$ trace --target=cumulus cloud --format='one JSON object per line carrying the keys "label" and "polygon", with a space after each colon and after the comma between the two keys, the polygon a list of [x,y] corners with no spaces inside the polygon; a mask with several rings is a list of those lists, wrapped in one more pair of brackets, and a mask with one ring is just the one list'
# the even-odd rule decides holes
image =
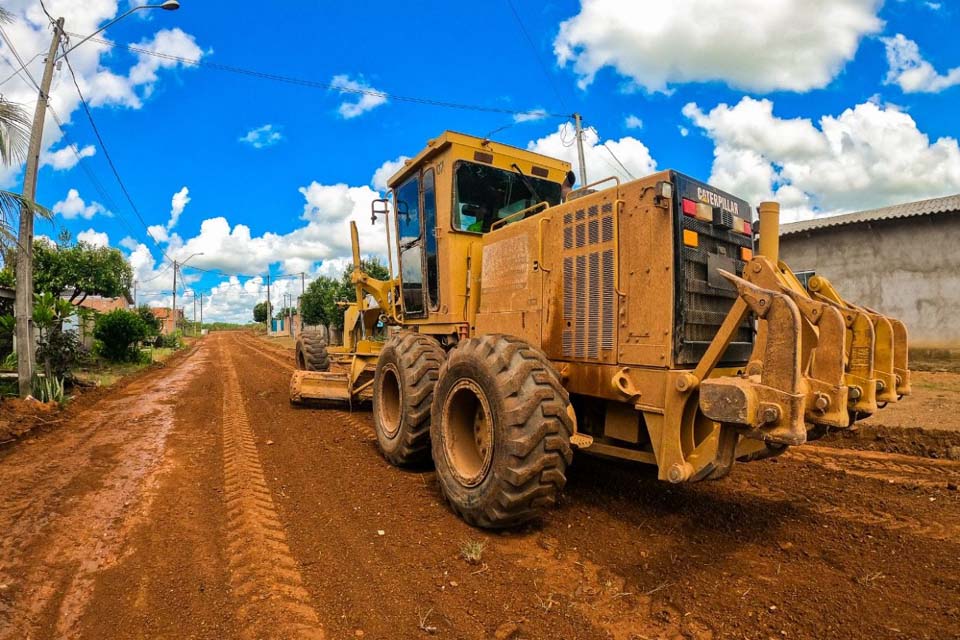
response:
{"label": "cumulus cloud", "polygon": [[891,38],[883,38],[889,69],[886,79],[887,84],[897,84],[904,93],[937,93],[960,83],[960,66],[951,69],[945,74],[940,74],[921,54],[917,43],[907,38],[901,33]]}
{"label": "cumulus cloud", "polygon": [[637,116],[632,114],[626,116],[624,123],[624,126],[629,129],[641,129],[643,126],[643,120]]}
{"label": "cumulus cloud", "polygon": [[281,132],[272,124],[265,124],[263,126],[249,130],[245,135],[239,138],[239,141],[249,144],[256,149],[260,149],[275,145],[283,139]]}
{"label": "cumulus cloud", "polygon": [[863,36],[879,32],[884,23],[876,16],[883,0],[726,0],[719,9],[716,0],[676,0],[666,3],[655,0],[638,0],[627,3],[617,0],[582,0],[580,13],[562,23],[553,47],[560,65],[572,64],[583,88],[590,85],[599,69],[610,66],[637,86],[652,92],[668,92],[673,83],[721,81],[734,87],[759,92],[782,90],[802,92],[826,86],[855,54]]}
{"label": "cumulus cloud", "polygon": [[107,247],[110,245],[108,234],[104,232],[98,232],[91,228],[80,232],[77,235],[77,240],[91,245],[95,247]]}
{"label": "cumulus cloud", "polygon": [[541,120],[547,116],[548,114],[546,110],[542,108],[538,108],[522,113],[516,114],[512,117],[515,123],[521,123]]}
{"label": "cumulus cloud", "polygon": [[[157,87],[164,70],[187,66],[175,60],[157,58],[140,53],[132,54],[115,52],[107,43],[91,40],[70,53],[70,60],[84,94],[92,107],[109,106],[139,109],[145,100]],[[47,50],[50,39],[49,21],[37,2],[24,0],[3,3],[14,15],[14,21],[4,26],[5,31],[18,51],[29,61],[33,53]],[[48,6],[56,15],[64,17],[69,31],[76,33],[91,33],[118,14],[118,0],[98,0],[86,2],[58,2]],[[204,55],[192,36],[178,29],[160,31],[138,44],[141,48],[195,59]],[[63,135],[52,117],[45,121],[42,152],[46,163],[66,169],[77,160],[70,150],[62,147],[52,152],[60,145]],[[49,104],[65,122],[69,123],[80,102],[72,82],[61,79],[53,83]],[[4,99],[21,104],[33,104],[36,99],[36,88],[20,77],[16,76],[3,86]],[[10,166],[0,166],[0,189],[15,185],[23,163]],[[39,55],[26,66],[34,78],[41,78],[45,56]],[[14,59],[5,43],[0,42],[0,57]],[[109,29],[99,37],[108,39],[113,30]],[[131,66],[131,56],[135,61]]]}
{"label": "cumulus cloud", "polygon": [[338,106],[338,113],[345,119],[352,119],[386,103],[388,98],[386,94],[375,89],[361,79],[357,80],[351,78],[344,73],[333,77],[331,81],[332,88],[341,94],[354,97],[354,100],[345,100]]}
{"label": "cumulus cloud", "polygon": [[843,111],[839,116],[823,115],[817,124],[806,118],[785,119],[774,115],[772,102],[745,97],[736,105],[721,104],[706,113],[695,103],[686,104],[682,112],[716,144],[710,183],[745,198],[754,205],[767,198],[780,200],[786,221],[824,214],[867,209],[902,202],[945,195],[960,190],[960,151],[956,138],[944,137],[932,142],[917,126],[911,116],[890,105],[881,105],[869,101]]}
{"label": "cumulus cloud", "polygon": [[[600,140],[595,130],[591,128],[584,131],[584,151],[588,183],[613,175],[626,179],[631,175],[636,178],[645,176],[656,171],[656,163],[647,147],[639,139],[629,136],[614,140]],[[532,151],[570,162],[575,168],[579,165],[573,130],[565,123],[554,132],[544,137],[528,143],[527,148]]]}
{"label": "cumulus cloud", "polygon": [[403,167],[405,163],[410,157],[401,154],[398,158],[384,162],[374,173],[371,184],[378,192],[386,192],[388,189],[388,180]]}
{"label": "cumulus cloud", "polygon": [[89,220],[98,214],[109,216],[108,212],[100,203],[93,201],[88,204],[81,197],[77,189],[69,189],[66,198],[54,204],[52,208],[52,213],[61,215],[66,219],[70,219],[81,218]]}
{"label": "cumulus cloud", "polygon": [[96,148],[91,144],[79,149],[77,145],[69,145],[56,150],[49,150],[41,154],[41,165],[45,166],[49,165],[56,170],[67,170],[73,168],[81,159],[93,156],[96,152]]}
{"label": "cumulus cloud", "polygon": [[167,230],[172,229],[177,225],[180,216],[183,212],[186,205],[190,202],[189,191],[188,187],[184,186],[172,196],[170,217],[167,224]]}

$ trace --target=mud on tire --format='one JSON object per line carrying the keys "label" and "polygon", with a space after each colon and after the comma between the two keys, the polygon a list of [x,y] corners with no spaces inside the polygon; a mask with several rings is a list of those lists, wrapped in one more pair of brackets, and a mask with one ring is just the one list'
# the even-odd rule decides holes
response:
{"label": "mud on tire", "polygon": [[309,331],[302,334],[296,343],[296,358],[297,368],[301,370],[312,371],[327,371],[330,366],[330,361],[327,349],[327,343],[320,333],[315,331]]}
{"label": "mud on tire", "polygon": [[441,489],[455,511],[466,521],[475,526],[494,528],[513,526],[534,518],[545,508],[554,504],[566,481],[565,471],[572,458],[570,442],[574,423],[568,413],[569,397],[548,360],[541,352],[516,338],[494,334],[466,340],[449,353],[440,375],[434,395],[431,434],[433,456]]}
{"label": "mud on tire", "polygon": [[375,429],[379,447],[385,458],[393,465],[402,466],[428,462],[430,458],[430,434],[431,410],[434,389],[445,354],[439,343],[431,337],[412,332],[403,332],[388,340],[379,354],[373,387],[373,410]]}

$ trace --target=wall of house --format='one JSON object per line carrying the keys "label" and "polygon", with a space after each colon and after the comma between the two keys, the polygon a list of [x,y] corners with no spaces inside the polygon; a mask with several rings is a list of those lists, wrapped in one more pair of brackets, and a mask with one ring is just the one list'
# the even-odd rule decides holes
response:
{"label": "wall of house", "polygon": [[901,319],[907,327],[912,347],[960,349],[960,211],[902,219],[854,224],[781,236],[781,257],[794,271],[813,270],[829,279],[843,296],[851,301]]}

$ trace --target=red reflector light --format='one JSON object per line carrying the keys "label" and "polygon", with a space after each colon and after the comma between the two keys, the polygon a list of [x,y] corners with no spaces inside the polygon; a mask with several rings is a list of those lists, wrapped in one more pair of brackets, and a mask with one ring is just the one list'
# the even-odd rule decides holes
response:
{"label": "red reflector light", "polygon": [[696,216],[697,208],[697,203],[692,200],[684,198],[682,201],[682,210],[685,215]]}

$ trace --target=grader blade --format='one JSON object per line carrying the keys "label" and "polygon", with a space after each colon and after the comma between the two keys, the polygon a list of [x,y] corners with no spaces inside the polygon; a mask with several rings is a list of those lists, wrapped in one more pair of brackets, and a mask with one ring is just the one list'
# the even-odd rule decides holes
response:
{"label": "grader blade", "polygon": [[290,402],[295,403],[301,403],[307,401],[350,402],[353,396],[348,374],[337,372],[314,372],[298,370],[293,373],[290,385]]}

